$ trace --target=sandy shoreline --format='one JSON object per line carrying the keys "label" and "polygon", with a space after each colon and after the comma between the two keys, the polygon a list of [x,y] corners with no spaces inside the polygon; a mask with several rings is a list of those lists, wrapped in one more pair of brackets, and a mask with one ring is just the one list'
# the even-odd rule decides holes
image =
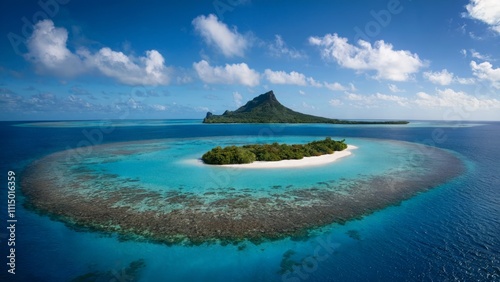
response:
{"label": "sandy shoreline", "polygon": [[[348,145],[347,149],[341,151],[337,151],[332,154],[325,155],[312,157],[305,157],[299,160],[285,160],[268,162],[260,161],[256,161],[252,163],[246,164],[238,164],[216,165],[220,167],[235,168],[245,168],[260,169],[283,168],[296,168],[314,166],[323,165],[331,163],[341,158],[346,157],[352,154],[352,150],[359,148],[352,145]],[[196,162],[197,163],[202,165],[206,165],[199,158]]]}

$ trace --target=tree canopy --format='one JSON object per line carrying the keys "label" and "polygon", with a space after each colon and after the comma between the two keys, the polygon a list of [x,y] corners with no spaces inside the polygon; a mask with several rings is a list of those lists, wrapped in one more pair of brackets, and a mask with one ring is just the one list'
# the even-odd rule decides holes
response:
{"label": "tree canopy", "polygon": [[335,151],[341,151],[347,148],[347,145],[344,140],[338,141],[332,140],[329,136],[323,140],[315,141],[305,144],[291,144],[293,145],[275,143],[269,144],[256,144],[240,146],[230,146],[222,148],[218,146],[207,152],[202,157],[203,162],[207,164],[214,164],[218,165],[229,164],[241,164],[250,163],[254,161],[275,161],[295,159],[301,159],[304,157],[318,156],[326,154],[331,154]]}

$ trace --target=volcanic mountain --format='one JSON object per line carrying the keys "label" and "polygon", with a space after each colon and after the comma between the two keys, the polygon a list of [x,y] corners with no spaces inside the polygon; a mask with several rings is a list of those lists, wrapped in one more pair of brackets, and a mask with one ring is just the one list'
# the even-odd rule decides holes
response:
{"label": "volcanic mountain", "polygon": [[362,121],[352,121],[333,119],[305,114],[294,111],[282,105],[277,99],[272,90],[256,97],[241,107],[234,111],[227,110],[221,115],[214,115],[209,111],[202,123],[319,123],[342,124],[406,124],[406,121],[378,121],[374,122]]}

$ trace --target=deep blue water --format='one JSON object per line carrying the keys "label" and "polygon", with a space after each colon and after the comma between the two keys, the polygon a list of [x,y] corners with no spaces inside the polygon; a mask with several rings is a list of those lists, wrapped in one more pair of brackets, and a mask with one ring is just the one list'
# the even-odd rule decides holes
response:
{"label": "deep blue water", "polygon": [[[283,125],[204,125],[196,121],[117,122],[113,127],[99,127],[99,123],[67,124],[63,127],[27,127],[11,126],[20,122],[0,122],[1,191],[0,196],[0,254],[3,259],[0,270],[0,281],[66,281],[91,272],[98,281],[211,281],[470,281],[500,281],[500,122],[465,123],[417,122],[404,126]],[[460,177],[402,203],[356,220],[321,231],[314,237],[300,241],[288,239],[256,245],[249,243],[243,251],[232,245],[168,246],[144,242],[128,241],[122,242],[113,236],[68,228],[63,224],[24,208],[20,184],[24,167],[34,160],[58,151],[95,143],[102,144],[116,142],[168,138],[188,138],[235,135],[240,136],[331,136],[388,139],[421,143],[449,150],[457,154],[467,166],[467,171]],[[7,274],[7,234],[6,229],[7,173],[10,169],[17,175],[16,234],[16,275]],[[130,263],[142,259],[145,265],[135,273],[127,272],[126,268]],[[293,271],[283,275],[279,272],[282,266],[288,264]]]}

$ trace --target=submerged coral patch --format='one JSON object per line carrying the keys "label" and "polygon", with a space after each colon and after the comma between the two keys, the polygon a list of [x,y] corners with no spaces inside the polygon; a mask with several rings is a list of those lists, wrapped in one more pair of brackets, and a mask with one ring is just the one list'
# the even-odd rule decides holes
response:
{"label": "submerged coral patch", "polygon": [[[384,164],[386,168],[376,173],[363,170],[356,174],[324,181],[315,181],[307,185],[292,183],[254,183],[254,187],[232,187],[234,183],[210,182],[202,187],[191,187],[188,180],[196,175],[212,175],[217,169],[193,167],[198,171],[189,171],[187,166],[175,171],[177,164],[174,160],[180,155],[176,148],[177,143],[166,140],[151,140],[93,146],[83,158],[74,150],[67,150],[49,155],[32,163],[23,174],[22,187],[29,206],[43,213],[47,213],[65,222],[98,231],[113,232],[125,237],[143,238],[157,242],[172,243],[186,242],[197,243],[218,241],[227,242],[237,242],[247,240],[258,242],[303,234],[308,230],[334,223],[341,223],[393,205],[447,181],[460,174],[464,169],[462,162],[449,152],[434,148],[402,142],[390,141],[392,146],[402,146],[409,154],[397,165]],[[155,171],[149,174],[154,180],[133,174],[144,169],[146,161]],[[167,167],[163,166],[162,158],[167,155],[172,156]],[[333,172],[340,165],[351,165],[347,162],[331,165]],[[349,237],[359,240],[358,232],[350,232]],[[240,169],[234,179],[246,176]],[[298,171],[294,174],[303,173],[304,177],[309,171]],[[382,157],[379,166],[385,161]],[[284,174],[285,170],[275,172]]]}

